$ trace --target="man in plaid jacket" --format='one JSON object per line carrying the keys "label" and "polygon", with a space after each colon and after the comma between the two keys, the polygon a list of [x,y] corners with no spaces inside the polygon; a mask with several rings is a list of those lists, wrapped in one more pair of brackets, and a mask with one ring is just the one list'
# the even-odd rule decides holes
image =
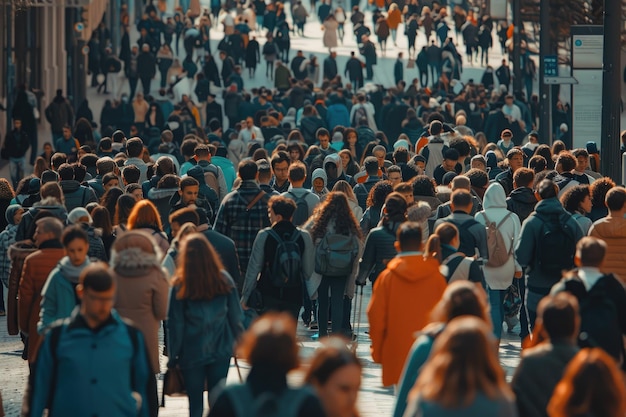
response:
{"label": "man in plaid jacket", "polygon": [[[250,159],[239,163],[238,168],[238,174],[241,180],[241,186],[225,196],[218,210],[214,225],[214,230],[232,239],[235,243],[240,262],[241,276],[245,276],[253,244],[259,230],[270,226],[268,214],[268,201],[270,196],[261,190],[257,182],[258,170],[256,163]],[[242,282],[237,282],[238,287],[241,292]]]}

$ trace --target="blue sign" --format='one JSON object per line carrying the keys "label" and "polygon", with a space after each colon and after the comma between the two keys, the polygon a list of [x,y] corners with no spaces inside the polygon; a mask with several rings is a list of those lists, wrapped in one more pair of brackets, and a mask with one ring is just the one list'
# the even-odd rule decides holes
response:
{"label": "blue sign", "polygon": [[548,55],[543,57],[544,69],[544,77],[558,77],[558,56],[554,55]]}

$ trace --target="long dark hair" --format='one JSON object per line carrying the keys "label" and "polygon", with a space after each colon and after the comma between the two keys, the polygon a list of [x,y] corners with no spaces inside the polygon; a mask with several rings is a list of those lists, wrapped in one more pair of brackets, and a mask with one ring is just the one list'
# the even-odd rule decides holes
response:
{"label": "long dark hair", "polygon": [[312,217],[313,226],[310,231],[313,239],[321,239],[327,232],[329,224],[333,221],[335,233],[347,235],[355,234],[359,239],[362,239],[362,233],[359,224],[356,219],[349,206],[347,196],[342,192],[333,192],[329,193],[321,204],[317,206]]}

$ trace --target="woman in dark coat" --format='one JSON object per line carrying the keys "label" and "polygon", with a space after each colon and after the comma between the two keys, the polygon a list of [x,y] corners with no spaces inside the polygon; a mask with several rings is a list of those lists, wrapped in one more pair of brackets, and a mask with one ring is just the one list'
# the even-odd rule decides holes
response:
{"label": "woman in dark coat", "polygon": [[33,165],[37,154],[38,145],[37,138],[37,124],[35,119],[33,106],[29,103],[27,94],[22,85],[18,91],[12,113],[13,119],[18,119],[22,121],[22,127],[30,139],[31,154],[30,159],[31,166]]}
{"label": "woman in dark coat", "polygon": [[89,104],[87,99],[84,99],[80,104],[77,111],[75,116],[77,120],[81,118],[85,118],[86,120],[90,122],[94,121],[93,114],[90,108],[89,109]]}
{"label": "woman in dark coat", "polygon": [[249,74],[250,78],[254,78],[255,73],[257,65],[260,61],[260,47],[258,42],[254,36],[248,43],[246,48],[245,61],[245,65],[249,70]]}
{"label": "woman in dark coat", "polygon": [[100,126],[103,130],[108,127],[115,129],[116,127],[116,109],[111,101],[112,100],[106,100],[102,109],[100,119]]}

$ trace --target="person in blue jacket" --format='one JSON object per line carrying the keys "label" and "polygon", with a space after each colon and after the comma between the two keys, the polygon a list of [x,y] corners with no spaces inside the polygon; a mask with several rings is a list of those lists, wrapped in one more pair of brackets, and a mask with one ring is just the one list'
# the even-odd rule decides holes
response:
{"label": "person in blue jacket", "polygon": [[76,293],[82,302],[75,309],[70,317],[58,323],[47,333],[39,350],[33,375],[30,403],[30,415],[39,416],[48,408],[48,415],[117,416],[143,416],[156,415],[156,409],[150,409],[147,393],[151,372],[143,337],[140,331],[124,322],[113,308],[116,289],[115,277],[105,264],[97,263],[91,265],[82,272]]}

